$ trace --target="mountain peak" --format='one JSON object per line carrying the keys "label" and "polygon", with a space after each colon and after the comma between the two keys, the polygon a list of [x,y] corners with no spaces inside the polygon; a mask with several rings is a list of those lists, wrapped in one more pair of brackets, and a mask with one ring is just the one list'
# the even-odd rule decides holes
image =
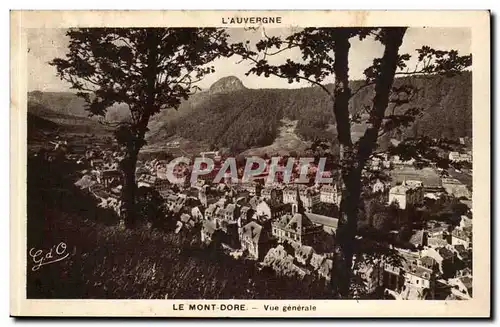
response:
{"label": "mountain peak", "polygon": [[239,79],[235,76],[228,76],[220,79],[211,85],[210,89],[210,93],[227,93],[239,90],[245,89],[245,87],[241,81],[240,79]]}

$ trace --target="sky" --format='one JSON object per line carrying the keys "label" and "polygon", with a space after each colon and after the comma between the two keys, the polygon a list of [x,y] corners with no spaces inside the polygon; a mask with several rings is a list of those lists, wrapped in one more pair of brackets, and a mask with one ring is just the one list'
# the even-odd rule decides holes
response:
{"label": "sky", "polygon": [[[68,41],[65,29],[30,29],[28,33],[28,91],[70,91],[68,83],[60,80],[56,75],[56,69],[47,63],[57,57],[63,57],[67,51]],[[415,57],[415,49],[427,45],[436,49],[444,50],[457,49],[461,55],[471,53],[471,33],[469,28],[436,28],[409,28],[406,33],[399,53],[408,53]],[[267,78],[254,75],[244,76],[250,68],[252,63],[246,62],[237,63],[241,60],[236,57],[219,59],[213,62],[216,72],[205,77],[198,85],[201,89],[207,89],[220,78],[227,76],[237,76],[247,88],[297,88],[309,86],[305,81],[289,84],[286,80],[271,76]],[[363,79],[363,70],[372,64],[373,59],[382,55],[383,47],[379,42],[370,38],[360,41],[356,38],[352,38],[349,59],[349,75],[352,80]],[[228,30],[231,42],[242,42],[248,40],[252,46],[263,37],[263,30],[246,30],[242,28],[233,28]],[[297,49],[291,49],[269,59],[270,63],[275,64],[284,63],[285,59],[299,60],[301,56]],[[265,29],[266,36],[287,36],[294,32],[292,28]],[[333,77],[324,82],[333,82]],[[410,65],[415,62],[410,59]]]}

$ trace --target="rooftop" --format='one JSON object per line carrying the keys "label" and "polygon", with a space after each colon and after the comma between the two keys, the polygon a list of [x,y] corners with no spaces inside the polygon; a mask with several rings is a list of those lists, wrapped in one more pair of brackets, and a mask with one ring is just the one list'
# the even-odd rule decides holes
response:
{"label": "rooftop", "polygon": [[339,219],[337,218],[327,216],[313,213],[306,213],[306,215],[309,219],[309,220],[315,224],[331,227],[336,229],[338,226]]}
{"label": "rooftop", "polygon": [[252,221],[242,227],[242,238],[247,238],[252,240],[257,243],[259,242],[262,232],[263,227],[254,221]]}

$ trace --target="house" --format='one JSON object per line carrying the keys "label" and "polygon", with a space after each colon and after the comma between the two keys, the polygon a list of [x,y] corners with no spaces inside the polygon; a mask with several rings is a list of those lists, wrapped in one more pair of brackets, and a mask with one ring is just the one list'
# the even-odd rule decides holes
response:
{"label": "house", "polygon": [[102,159],[92,159],[90,163],[91,167],[97,170],[100,170],[104,165],[104,160]]}
{"label": "house", "polygon": [[[223,208],[225,207],[228,201],[229,200],[225,197],[222,197],[218,199],[216,203],[215,201],[216,206]],[[221,185],[223,185],[222,183]]]}
{"label": "house", "polygon": [[215,211],[217,207],[217,205],[215,204],[210,204],[205,210],[204,217],[206,220],[210,220],[214,218]]}
{"label": "house", "polygon": [[325,259],[321,264],[321,265],[318,271],[319,276],[325,279],[327,280],[325,281],[329,281],[331,280],[331,276],[333,265],[333,261],[330,259]]}
{"label": "house", "polygon": [[320,269],[321,266],[324,260],[326,260],[326,257],[323,255],[318,254],[313,252],[310,260],[310,264],[311,266],[315,271]]}
{"label": "house", "polygon": [[301,245],[295,249],[295,257],[297,261],[297,262],[303,265],[307,265],[309,264],[313,254],[315,253],[313,248],[311,246]]}
{"label": "house", "polygon": [[463,229],[456,228],[452,231],[451,236],[451,245],[455,246],[456,245],[462,245],[467,249],[471,247],[472,245],[472,239],[471,234],[467,232]]}
{"label": "house", "polygon": [[428,236],[430,237],[439,238],[443,238],[446,236],[448,229],[448,225],[442,223],[439,225],[434,225],[431,227],[427,229]]}
{"label": "house", "polygon": [[118,170],[119,167],[117,162],[116,162],[107,161],[103,163],[102,169],[107,170]]}
{"label": "house", "polygon": [[275,247],[270,249],[269,250],[265,256],[263,261],[263,265],[274,268],[281,260],[285,259],[288,255],[286,251],[283,246],[284,245],[279,245]]}
{"label": "house", "polygon": [[203,220],[203,215],[199,207],[197,206],[191,208],[191,216],[197,221]]}
{"label": "house", "polygon": [[441,237],[428,237],[427,242],[427,246],[429,246],[431,248],[438,248],[445,247],[449,244],[447,240],[445,238]]}
{"label": "house", "polygon": [[336,230],[337,230],[338,226],[339,219],[337,218],[327,216],[308,212],[305,214],[313,224],[317,225],[322,226],[324,231],[328,234],[332,235],[335,234]]}
{"label": "house", "polygon": [[457,256],[457,258],[461,260],[465,263],[471,263],[472,259],[472,253],[471,249],[469,249],[465,248],[465,246],[461,244],[459,244],[454,246],[454,250]]}
{"label": "house", "polygon": [[399,155],[395,155],[390,158],[391,164],[393,166],[396,168],[399,168],[410,167],[414,166],[415,161],[416,160],[412,158],[409,160],[402,160]]}
{"label": "house", "polygon": [[272,223],[272,235],[277,238],[280,242],[287,241],[292,242],[296,242],[300,244],[310,245],[315,243],[315,237],[323,228],[320,226],[313,224],[306,215],[298,212],[294,214],[287,213],[277,220]]}
{"label": "house", "polygon": [[450,278],[449,283],[452,287],[452,294],[456,296],[458,298],[463,300],[472,299],[472,292],[473,288],[472,281],[472,277],[462,277],[451,279]]}
{"label": "house", "polygon": [[295,203],[297,199],[297,191],[294,189],[290,187],[283,190],[283,203]]}
{"label": "house", "polygon": [[386,262],[383,265],[384,270],[383,273],[383,286],[387,289],[398,292],[401,290],[405,282],[404,275],[405,272],[403,268]]}
{"label": "house", "polygon": [[281,202],[283,198],[283,190],[279,189],[275,187],[264,187],[260,192],[260,196],[264,199],[268,201],[275,202]]}
{"label": "house", "polygon": [[102,171],[101,178],[102,183],[103,183],[106,188],[111,188],[116,186],[122,184],[123,176],[122,172],[118,170],[104,170],[106,171]]}
{"label": "house", "polygon": [[221,224],[219,223],[225,219],[225,212],[224,207],[220,206],[216,206],[213,215],[212,220],[219,224]]}
{"label": "house", "polygon": [[376,260],[372,263],[363,263],[360,267],[356,272],[356,273],[360,278],[363,284],[364,288],[364,292],[367,294],[373,293],[378,287],[383,285],[383,268],[380,260]]}
{"label": "house", "polygon": [[462,215],[461,218],[459,226],[460,229],[468,228],[472,227],[472,219],[467,217],[468,216]]}
{"label": "house", "polygon": [[270,267],[280,276],[284,276],[297,278],[298,280],[302,280],[310,271],[301,268],[294,264],[294,257],[286,252],[286,251],[282,245],[279,245],[275,248],[271,248],[267,253],[263,261],[263,265]]}
{"label": "house", "polygon": [[418,181],[404,181],[401,185],[397,185],[390,189],[389,194],[389,203],[397,203],[400,209],[406,209],[407,206],[412,205],[417,205],[423,202],[424,195],[424,191],[422,183]]}
{"label": "house", "polygon": [[471,151],[465,152],[467,153],[462,153],[455,151],[451,151],[449,154],[449,160],[453,162],[465,162],[472,163],[472,153]]}
{"label": "house", "polygon": [[393,291],[400,292],[405,284],[406,282],[405,275],[407,270],[411,267],[417,265],[418,261],[419,255],[414,252],[403,250],[398,249],[398,255],[402,258],[402,262],[399,264],[394,264],[388,261],[382,262],[383,272],[383,286],[388,289]]}
{"label": "house", "polygon": [[256,210],[257,206],[260,202],[260,201],[259,197],[255,196],[253,196],[253,197],[249,199],[248,203],[250,207],[254,210]]}
{"label": "house", "polygon": [[263,226],[254,221],[249,222],[249,223],[242,227],[241,240],[241,248],[247,251],[250,258],[258,260],[262,260],[265,256],[271,247],[271,239],[268,232]]}
{"label": "house", "polygon": [[241,186],[242,189],[250,193],[251,197],[252,196],[260,195],[261,194],[257,194],[259,190],[259,186],[257,182],[251,181],[250,182],[242,183]]}
{"label": "house", "polygon": [[215,222],[209,220],[205,220],[202,225],[201,232],[201,242],[207,244],[211,243],[213,238],[214,234],[218,227]]}
{"label": "house", "polygon": [[229,203],[223,211],[224,219],[230,221],[235,221],[239,215],[239,209],[240,207],[233,203]]}
{"label": "house", "polygon": [[387,169],[391,168],[391,162],[387,153],[384,153],[374,157],[370,160],[370,166],[372,170],[379,170],[383,168]]}
{"label": "house", "polygon": [[195,226],[196,222],[196,220],[192,218],[189,214],[183,213],[180,217],[177,226],[179,227],[176,229],[176,233],[178,233],[179,232],[181,228],[188,229],[188,230],[193,228]]}
{"label": "house", "polygon": [[260,218],[265,219],[270,219],[274,220],[281,216],[285,213],[291,211],[291,205],[278,202],[273,202],[269,200],[262,200],[256,207],[255,214],[258,219]]}
{"label": "house", "polygon": [[141,174],[137,180],[137,186],[140,187],[154,187],[154,186],[156,182],[156,177],[148,174]]}
{"label": "house", "polygon": [[416,248],[422,247],[427,245],[428,237],[427,232],[426,232],[423,230],[416,230],[418,231],[414,231],[410,238],[409,243],[413,244]]}
{"label": "house", "polygon": [[405,272],[405,283],[415,287],[421,288],[425,288],[433,290],[435,285],[434,274],[433,270],[427,268],[423,266],[417,266],[412,266],[408,268]]}
{"label": "house", "polygon": [[273,190],[269,187],[265,187],[261,190],[260,194],[261,198],[265,199],[266,200],[270,200],[271,198],[271,190]]}
{"label": "house", "polygon": [[336,185],[323,185],[320,190],[320,202],[327,203],[335,204],[339,204],[338,198],[339,200],[339,194]]}
{"label": "house", "polygon": [[320,202],[320,195],[318,191],[312,188],[309,188],[305,189],[299,190],[299,194],[300,200],[301,200],[306,211],[311,211],[312,207],[316,204]]}
{"label": "house", "polygon": [[254,214],[254,210],[251,208],[247,206],[242,206],[240,210],[240,214],[238,218],[238,225],[240,228],[249,222],[252,218]]}
{"label": "house", "polygon": [[417,264],[422,267],[426,268],[434,272],[440,271],[439,270],[439,264],[435,259],[431,257],[426,255],[417,260]]}
{"label": "house", "polygon": [[181,209],[182,209],[185,203],[187,198],[185,195],[181,194],[171,194],[167,196],[165,200],[167,205],[167,208],[171,211],[177,212]]}

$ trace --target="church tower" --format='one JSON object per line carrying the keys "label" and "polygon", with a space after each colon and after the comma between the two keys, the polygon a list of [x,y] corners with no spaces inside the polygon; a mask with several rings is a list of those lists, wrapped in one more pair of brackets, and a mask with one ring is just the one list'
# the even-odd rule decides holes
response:
{"label": "church tower", "polygon": [[305,210],[304,209],[303,203],[300,196],[299,189],[297,186],[296,193],[296,197],[295,201],[292,205],[292,214],[301,213],[299,214],[304,214]]}

